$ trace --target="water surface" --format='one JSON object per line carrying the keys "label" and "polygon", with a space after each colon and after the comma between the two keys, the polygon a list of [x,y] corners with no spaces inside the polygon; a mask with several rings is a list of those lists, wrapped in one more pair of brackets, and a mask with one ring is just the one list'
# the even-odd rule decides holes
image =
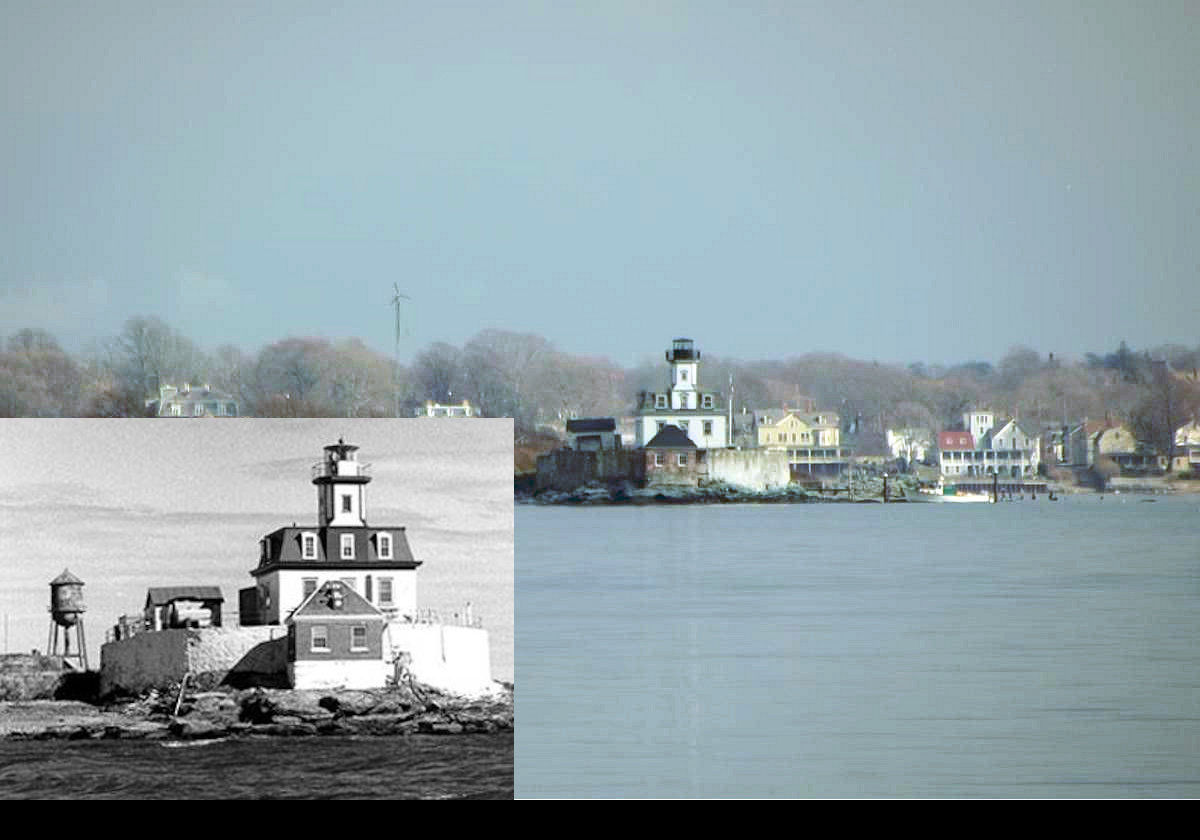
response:
{"label": "water surface", "polygon": [[1200,796],[1200,498],[1141,499],[1109,496],[991,505],[795,505],[580,508],[519,506],[517,513],[518,674],[517,795],[522,796],[951,796],[1085,797]]}

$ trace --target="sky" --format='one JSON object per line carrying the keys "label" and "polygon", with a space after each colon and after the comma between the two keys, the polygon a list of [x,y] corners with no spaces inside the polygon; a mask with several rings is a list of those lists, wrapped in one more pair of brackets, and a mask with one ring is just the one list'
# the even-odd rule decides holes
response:
{"label": "sky", "polygon": [[1200,49],[1200,20],[1194,2],[957,2],[556,3],[50,2],[4,4],[0,32],[0,335],[28,326],[50,329],[71,349],[116,333],[131,315],[160,316],[208,349],[227,342],[252,350],[287,336],[359,337],[383,353],[393,350],[392,287],[407,293],[403,360],[436,340],[460,344],[487,327],[541,334],[563,350],[631,364],[657,356],[674,336],[691,336],[709,354],[750,360],[828,351],[887,362],[997,360],[1015,344],[1065,356],[1174,342],[1195,345],[1200,300]]}
{"label": "sky", "polygon": [[493,675],[498,679],[513,680],[514,558],[511,420],[432,421],[414,420],[56,420],[0,419],[0,445],[7,454],[0,476],[0,555],[4,556],[5,582],[0,588],[0,606],[10,651],[47,650],[49,584],[65,567],[84,581],[85,630],[91,668],[99,667],[99,647],[120,615],[141,613],[150,586],[215,585],[222,587],[226,611],[237,611],[238,590],[253,585],[260,537],[284,526],[317,522],[317,497],[309,469],[339,437],[359,446],[358,460],[372,465],[366,507],[369,526],[405,526],[410,548],[418,562],[417,605],[447,614],[464,611],[467,600],[490,634]]}

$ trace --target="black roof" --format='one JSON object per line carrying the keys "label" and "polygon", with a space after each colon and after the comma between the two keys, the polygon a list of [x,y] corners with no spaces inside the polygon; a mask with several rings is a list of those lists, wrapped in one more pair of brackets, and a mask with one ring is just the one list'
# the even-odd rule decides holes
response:
{"label": "black roof", "polygon": [[686,434],[683,430],[676,426],[669,424],[663,427],[643,448],[678,449],[697,449],[696,445]]}
{"label": "black roof", "polygon": [[224,601],[220,588],[216,586],[171,586],[169,587],[150,587],[147,592],[147,606],[161,606],[176,600],[216,601],[222,602]]}
{"label": "black roof", "polygon": [[594,432],[611,432],[615,431],[616,426],[614,418],[609,417],[607,418],[584,418],[568,420],[566,426],[567,433]]}

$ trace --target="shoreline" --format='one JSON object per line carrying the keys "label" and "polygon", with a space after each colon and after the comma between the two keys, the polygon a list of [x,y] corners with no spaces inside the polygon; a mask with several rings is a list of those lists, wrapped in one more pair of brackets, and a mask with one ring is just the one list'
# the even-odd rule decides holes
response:
{"label": "shoreline", "polygon": [[104,706],[73,700],[0,701],[0,740],[106,740],[119,739],[195,741],[251,736],[292,737],[331,735],[401,736],[416,734],[450,735],[510,732],[514,729],[513,686],[497,683],[494,693],[474,698],[451,695],[421,686],[369,691],[262,689],[200,691],[179,696],[177,691],[153,691],[142,697]]}

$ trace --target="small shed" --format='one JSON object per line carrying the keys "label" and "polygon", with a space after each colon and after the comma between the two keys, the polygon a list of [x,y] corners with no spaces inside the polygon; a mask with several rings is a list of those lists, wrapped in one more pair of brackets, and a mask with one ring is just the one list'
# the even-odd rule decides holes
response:
{"label": "small shed", "polygon": [[384,687],[392,671],[384,656],[385,615],[362,596],[341,581],[328,581],[307,597],[288,619],[288,676],[293,689],[326,689],[331,688],[368,689]]}
{"label": "small shed", "polygon": [[580,451],[616,450],[621,448],[621,435],[617,432],[615,418],[584,418],[568,420],[566,424],[567,444],[569,448]]}
{"label": "small shed", "polygon": [[148,589],[144,612],[146,629],[158,631],[171,628],[221,627],[221,615],[224,599],[219,586],[190,586],[152,587]]}

